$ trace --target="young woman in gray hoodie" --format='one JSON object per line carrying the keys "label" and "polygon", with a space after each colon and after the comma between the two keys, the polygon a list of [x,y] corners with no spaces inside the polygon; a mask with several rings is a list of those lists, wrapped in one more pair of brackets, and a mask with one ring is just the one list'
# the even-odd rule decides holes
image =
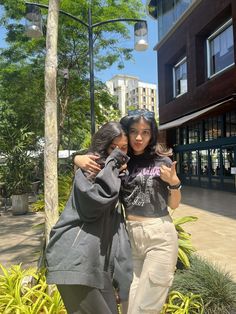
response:
{"label": "young woman in gray hoodie", "polygon": [[112,281],[118,289],[121,301],[127,300],[130,284],[132,280],[132,267],[130,245],[122,212],[118,207],[118,198],[121,181],[121,171],[128,160],[127,154],[128,142],[127,137],[120,124],[116,122],[109,122],[100,128],[94,136],[88,154],[99,156],[99,162],[102,169],[97,175],[93,175],[87,171],[77,170],[69,199],[58,221],[51,231],[49,243],[46,250],[47,282],[51,284],[56,284],[61,295],[68,313],[101,314],[118,313]]}

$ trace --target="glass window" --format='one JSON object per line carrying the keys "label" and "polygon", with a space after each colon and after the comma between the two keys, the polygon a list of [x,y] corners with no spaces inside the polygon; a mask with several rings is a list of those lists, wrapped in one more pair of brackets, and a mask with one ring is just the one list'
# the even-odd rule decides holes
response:
{"label": "glass window", "polygon": [[222,149],[223,167],[223,175],[226,176],[230,176],[231,174],[231,167],[233,167],[235,166],[234,157],[234,151],[233,147],[229,146],[230,147],[224,148]]}
{"label": "glass window", "polygon": [[235,136],[236,136],[236,111],[234,111],[226,113],[226,137]]}
{"label": "glass window", "polygon": [[208,77],[214,76],[216,74],[222,71],[230,66],[234,64],[234,45],[233,32],[232,19],[231,19],[222,26],[207,39],[207,47],[208,69]]}
{"label": "glass window", "polygon": [[197,151],[191,151],[190,154],[189,170],[189,174],[192,175],[198,175],[198,156]]}
{"label": "glass window", "polygon": [[157,17],[158,25],[158,31],[159,39],[162,39],[167,32],[171,29],[181,16],[188,8],[194,1],[195,0],[158,0],[157,3],[157,9],[158,19]]}
{"label": "glass window", "polygon": [[184,152],[183,154],[182,169],[182,173],[186,176],[190,175],[189,174],[189,152]]}
{"label": "glass window", "polygon": [[215,116],[217,117],[211,117],[205,120],[205,140],[207,141],[219,138],[220,136],[221,138],[221,121],[220,116]]}
{"label": "glass window", "polygon": [[199,153],[200,164],[201,174],[203,175],[207,175],[205,176],[209,175],[208,158],[208,150],[200,150]]}
{"label": "glass window", "polygon": [[189,144],[194,143],[200,142],[199,141],[200,125],[199,123],[193,123],[188,126],[188,132]]}
{"label": "glass window", "polygon": [[180,128],[176,128],[176,143],[177,145],[181,144],[180,137]]}
{"label": "glass window", "polygon": [[183,144],[187,144],[188,140],[187,133],[188,135],[187,127],[183,127],[182,129],[181,127],[181,134],[180,143]]}
{"label": "glass window", "polygon": [[219,176],[221,172],[220,165],[220,149],[210,149],[211,166],[211,175],[218,176]]}
{"label": "glass window", "polygon": [[187,92],[187,61],[186,57],[185,57],[173,67],[173,85],[174,89],[173,91],[174,97],[177,97]]}

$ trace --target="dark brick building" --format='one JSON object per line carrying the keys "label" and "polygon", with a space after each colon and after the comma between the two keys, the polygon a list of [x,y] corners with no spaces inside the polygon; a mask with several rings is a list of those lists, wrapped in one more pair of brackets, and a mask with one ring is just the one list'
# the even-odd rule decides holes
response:
{"label": "dark brick building", "polygon": [[180,176],[185,184],[232,191],[236,191],[236,177],[234,173],[236,169],[236,0],[151,0],[148,7],[151,15],[157,19],[159,37],[159,41],[156,46],[158,62],[159,114],[160,124],[159,128],[167,143],[174,148],[176,158],[179,162],[178,171]]}

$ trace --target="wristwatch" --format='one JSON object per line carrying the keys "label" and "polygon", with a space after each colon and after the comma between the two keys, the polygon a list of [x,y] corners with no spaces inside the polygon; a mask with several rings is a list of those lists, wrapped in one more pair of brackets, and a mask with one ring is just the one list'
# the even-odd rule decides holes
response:
{"label": "wristwatch", "polygon": [[167,188],[169,190],[180,190],[182,187],[181,182],[177,183],[179,184],[173,185],[168,185]]}

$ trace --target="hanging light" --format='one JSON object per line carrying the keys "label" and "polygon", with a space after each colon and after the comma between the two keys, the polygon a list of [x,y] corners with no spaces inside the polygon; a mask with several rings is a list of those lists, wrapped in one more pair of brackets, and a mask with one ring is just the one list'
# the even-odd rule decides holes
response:
{"label": "hanging light", "polygon": [[26,7],[26,21],[25,32],[28,37],[37,38],[43,36],[43,25],[41,13],[39,7],[33,4],[27,4]]}
{"label": "hanging light", "polygon": [[139,21],[141,22],[136,22],[134,26],[134,34],[135,46],[134,44],[135,50],[139,51],[143,51],[147,49],[148,47],[148,35],[147,22],[145,21]]}

